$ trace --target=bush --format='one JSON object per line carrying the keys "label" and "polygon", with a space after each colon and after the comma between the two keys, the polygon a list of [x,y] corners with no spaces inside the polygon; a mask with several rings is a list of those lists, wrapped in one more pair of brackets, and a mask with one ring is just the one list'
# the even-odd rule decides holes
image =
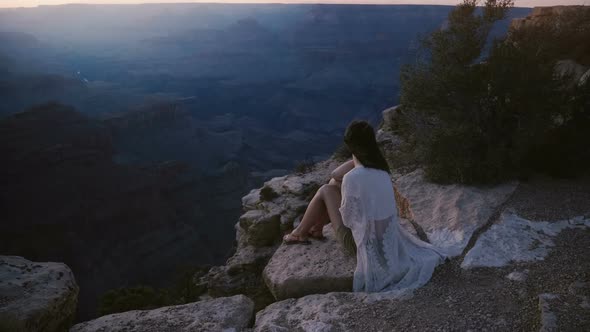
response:
{"label": "bush", "polygon": [[[555,175],[571,175],[587,170],[590,165],[586,143],[590,137],[588,82],[583,86],[572,85],[570,75],[555,75],[556,62],[565,58],[585,59],[580,53],[580,47],[573,47],[571,53],[566,49],[590,39],[590,11],[562,15],[552,24],[512,29],[504,40],[495,40],[485,61],[480,60],[492,24],[503,17],[512,5],[512,1],[486,1],[482,10],[478,11],[475,0],[466,0],[450,13],[447,28],[435,32],[424,41],[425,55],[414,65],[405,67],[401,74],[402,88],[401,101],[404,108],[418,118],[403,124],[402,135],[413,140],[417,146],[415,151],[423,151],[423,155],[418,157],[425,163],[428,177],[437,182],[492,183],[538,171],[546,172]],[[563,161],[575,162],[575,168]]]}
{"label": "bush", "polygon": [[1,314],[0,315],[0,332],[25,332],[29,330],[24,326],[24,322],[23,321],[9,315],[5,313]]}
{"label": "bush", "polygon": [[109,291],[100,298],[99,312],[100,316],[105,315],[132,310],[136,310],[151,309],[167,305],[169,301],[168,295],[166,291],[155,290],[151,287],[145,286],[136,286],[138,287],[122,288]]}
{"label": "bush", "polygon": [[351,152],[346,145],[347,144],[342,143],[334,152],[332,156],[333,159],[337,161],[344,161],[348,160],[352,158],[352,154]]}
{"label": "bush", "polygon": [[99,315],[105,315],[133,310],[145,310],[152,309],[164,306],[183,304],[197,301],[200,296],[207,290],[195,283],[195,279],[203,275],[209,270],[210,266],[203,266],[201,267],[189,267],[181,268],[177,271],[174,284],[170,287],[156,289],[149,286],[142,285],[111,290],[102,295],[99,301]]}
{"label": "bush", "polygon": [[276,198],[279,197],[279,194],[270,187],[268,186],[263,186],[263,187],[260,191],[260,199],[263,201],[271,201]]}
{"label": "bush", "polygon": [[309,160],[305,160],[297,163],[294,170],[295,172],[296,173],[301,175],[312,171],[315,164],[313,161]]}

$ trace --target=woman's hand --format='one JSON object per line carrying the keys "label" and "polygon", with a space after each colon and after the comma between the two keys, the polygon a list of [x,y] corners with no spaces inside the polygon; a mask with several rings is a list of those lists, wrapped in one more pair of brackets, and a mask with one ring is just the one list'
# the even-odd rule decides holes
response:
{"label": "woman's hand", "polygon": [[332,170],[331,177],[332,179],[338,182],[342,182],[344,175],[354,168],[354,163],[352,159],[341,165],[333,171]]}

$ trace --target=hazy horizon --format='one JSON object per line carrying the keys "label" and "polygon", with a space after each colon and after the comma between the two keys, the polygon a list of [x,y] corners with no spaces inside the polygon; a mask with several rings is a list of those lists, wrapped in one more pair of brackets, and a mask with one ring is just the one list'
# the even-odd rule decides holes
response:
{"label": "hazy horizon", "polygon": [[[322,0],[318,1],[310,0],[219,0],[215,1],[199,0],[69,0],[5,0],[0,3],[0,8],[8,8],[35,7],[43,5],[85,4],[162,4],[185,3],[239,3],[243,4],[252,3],[273,3],[296,4],[366,4],[389,5],[416,4],[419,5],[457,5],[461,0],[354,0],[350,1],[342,0]],[[590,0],[515,0],[515,7],[555,6],[556,5],[590,5]]]}

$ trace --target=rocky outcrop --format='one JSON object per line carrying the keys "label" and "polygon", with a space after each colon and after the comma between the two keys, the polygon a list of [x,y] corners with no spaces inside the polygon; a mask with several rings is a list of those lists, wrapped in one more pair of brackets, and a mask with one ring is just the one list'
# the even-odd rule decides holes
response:
{"label": "rocky outcrop", "polygon": [[522,29],[526,27],[537,27],[545,25],[554,22],[555,17],[561,15],[574,13],[586,10],[590,10],[590,7],[586,6],[552,6],[548,7],[534,7],[531,13],[526,17],[513,19],[511,23],[511,29]]}
{"label": "rocky outcrop", "polygon": [[263,279],[276,300],[280,300],[288,298],[296,298],[311,294],[318,294],[339,291],[352,291],[352,284],[353,274],[356,264],[356,257],[346,254],[341,245],[336,239],[331,225],[326,225],[323,230],[326,240],[313,240],[310,245],[281,245],[263,270]]}
{"label": "rocky outcrop", "polygon": [[18,256],[0,256],[0,331],[13,331],[17,332],[24,331],[32,332],[39,331],[61,331],[69,326],[74,317],[76,310],[78,291],[78,287],[71,270],[64,263],[42,263],[32,262]]}
{"label": "rocky outcrop", "polygon": [[339,165],[338,161],[331,159],[317,164],[306,173],[294,174],[274,178],[264,183],[261,188],[252,190],[242,198],[242,204],[245,212],[235,226],[237,246],[235,254],[228,259],[225,265],[213,267],[206,276],[200,278],[196,282],[207,287],[209,296],[229,296],[237,294],[243,294],[254,300],[256,311],[275,301],[262,277],[262,271],[279,245],[283,233],[291,229],[295,220],[303,214],[310,198],[319,187],[330,179],[330,172]]}
{"label": "rocky outcrop", "polygon": [[262,210],[250,210],[240,217],[239,223],[239,227],[244,230],[244,241],[248,244],[256,247],[260,247],[272,245],[279,237],[281,222],[280,223],[281,215],[274,210],[272,214]]}
{"label": "rocky outcrop", "polygon": [[206,275],[196,281],[201,286],[207,290],[207,294],[212,297],[217,297],[230,296],[238,294],[244,294],[254,301],[256,311],[261,309],[275,300],[265,285],[261,275],[262,270],[272,255],[276,247],[257,248],[252,246],[240,247],[240,249],[226,263],[226,265],[212,267]]}
{"label": "rocky outcrop", "polygon": [[136,310],[104,316],[94,320],[78,324],[71,328],[69,332],[92,332],[105,331],[148,332],[173,331],[201,332],[208,331],[242,331],[250,326],[254,312],[254,305],[252,301],[243,295],[237,295],[232,297],[219,298],[181,305],[165,307],[152,310]]}
{"label": "rocky outcrop", "polygon": [[422,170],[418,169],[397,179],[395,183],[401,216],[414,221],[425,233],[430,243],[445,250],[452,256],[459,256],[466,247],[474,232],[483,226],[496,210],[500,206],[507,200],[516,187],[517,183],[508,183],[493,187],[479,187],[460,185],[440,185],[426,181]]}

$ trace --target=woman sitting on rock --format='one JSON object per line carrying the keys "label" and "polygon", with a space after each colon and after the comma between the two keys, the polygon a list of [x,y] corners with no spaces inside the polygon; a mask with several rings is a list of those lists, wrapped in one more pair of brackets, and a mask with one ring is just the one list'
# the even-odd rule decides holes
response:
{"label": "woman sitting on rock", "polygon": [[353,291],[375,292],[403,290],[417,288],[428,282],[436,266],[445,260],[446,255],[431,245],[418,239],[400,225],[389,168],[377,144],[373,127],[367,121],[353,121],[346,130],[344,142],[353,155],[352,159],[334,170],[331,181],[319,189],[311,201],[298,227],[283,238],[284,243],[289,244],[301,243],[309,244],[309,237],[322,239],[322,229],[326,221],[331,223],[337,237],[348,254],[356,254],[357,262],[353,280]]}

